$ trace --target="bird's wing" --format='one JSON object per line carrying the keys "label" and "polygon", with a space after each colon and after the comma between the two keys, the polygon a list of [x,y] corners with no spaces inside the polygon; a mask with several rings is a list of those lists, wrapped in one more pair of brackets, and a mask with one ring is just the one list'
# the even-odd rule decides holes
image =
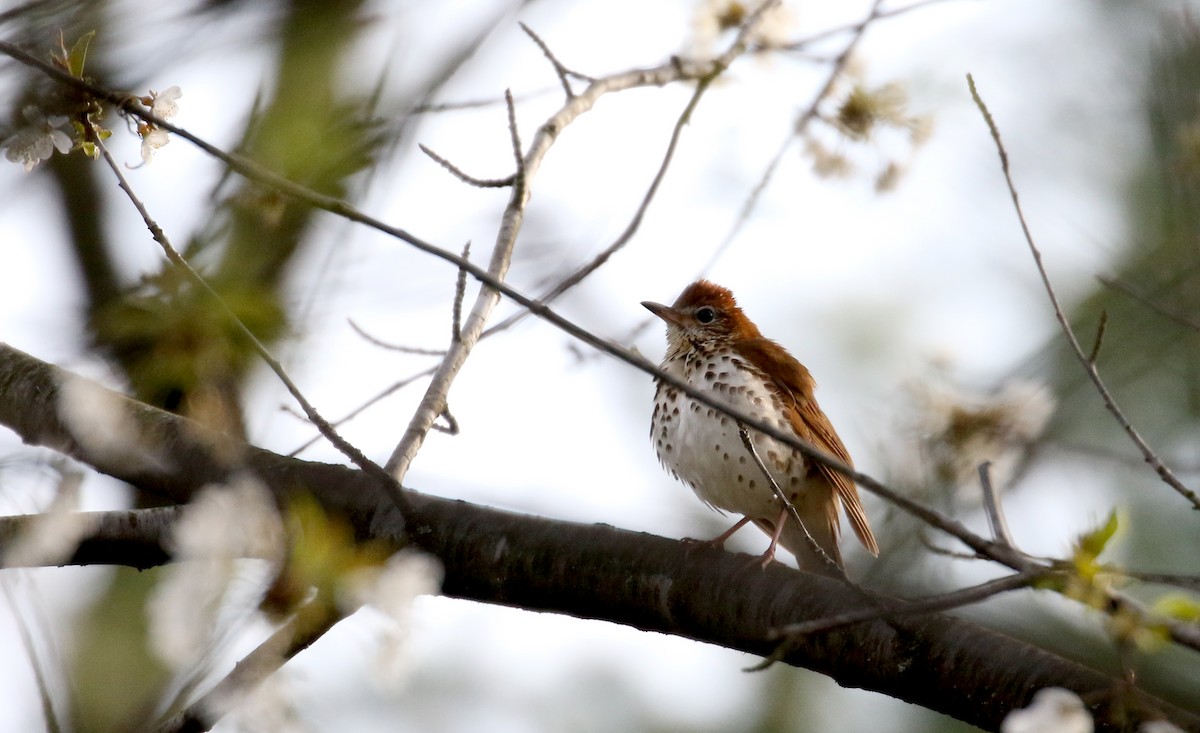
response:
{"label": "bird's wing", "polygon": [[[766,373],[790,404],[788,415],[790,424],[800,438],[832,457],[851,467],[853,463],[845,446],[828,419],[818,406],[814,396],[815,382],[807,369],[778,344],[766,338],[756,338],[743,343],[742,350],[754,365]],[[860,541],[868,551],[877,556],[879,549],[854,482],[846,475],[825,465],[812,461],[812,472],[829,484],[844,505],[849,522]],[[834,528],[838,525],[837,501],[827,503]]]}

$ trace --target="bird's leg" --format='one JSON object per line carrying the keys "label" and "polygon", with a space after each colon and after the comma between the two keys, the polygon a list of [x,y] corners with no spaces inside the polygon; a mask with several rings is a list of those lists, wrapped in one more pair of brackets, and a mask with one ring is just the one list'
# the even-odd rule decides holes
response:
{"label": "bird's leg", "polygon": [[712,540],[707,541],[690,538],[685,538],[681,541],[686,545],[710,547],[716,549],[723,549],[726,541],[746,524],[751,521],[749,517],[744,517],[731,527],[731,528]]}
{"label": "bird's leg", "polygon": [[780,539],[789,510],[789,506],[784,506],[781,510],[780,514],[775,524],[775,528],[768,548],[761,558],[761,567],[764,569],[774,560],[779,540]]}

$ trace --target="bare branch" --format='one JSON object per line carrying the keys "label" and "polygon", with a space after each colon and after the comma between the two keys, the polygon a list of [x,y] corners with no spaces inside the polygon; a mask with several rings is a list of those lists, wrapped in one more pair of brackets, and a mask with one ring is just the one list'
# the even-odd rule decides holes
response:
{"label": "bare branch", "polygon": [[[768,638],[770,630],[863,608],[862,596],[839,582],[774,565],[761,572],[745,573],[746,556],[720,552],[697,552],[674,541],[599,525],[546,520],[410,492],[411,513],[400,520],[376,482],[359,470],[286,458],[243,444],[246,464],[280,499],[305,489],[330,511],[352,516],[364,536],[387,542],[408,542],[444,561],[446,595],[629,625],[640,629],[670,633],[756,654],[771,654],[779,645]],[[952,617],[918,614],[883,622],[864,622],[851,631],[833,630],[810,642],[803,641],[782,661],[819,670],[846,685],[872,689],[994,729],[1016,701],[1051,683],[1084,693],[1109,687],[1112,678],[1005,636]],[[228,469],[209,447],[213,435],[191,422],[112,393],[148,442],[150,455],[171,455],[171,461],[148,464],[86,451],[54,410],[63,371],[0,343],[0,420],[31,444],[51,446],[116,477],[175,500],[184,500],[205,484],[220,479]],[[1200,729],[1200,716],[1136,691],[1137,711],[1152,710],[1190,728]],[[1097,730],[1121,730],[1114,722]]]}
{"label": "bare branch", "polygon": [[[615,254],[627,245],[639,229],[646,213],[654,199],[672,161],[684,128],[688,124],[702,97],[712,84],[745,49],[750,35],[760,22],[762,15],[771,3],[764,3],[746,22],[730,46],[715,61],[711,71],[697,80],[696,88],[684,109],[676,120],[665,152],[656,173],[630,221],[613,242],[585,264],[564,278],[538,298],[541,303],[548,304],[578,284],[602,266]],[[483,338],[511,327],[529,315],[529,311],[524,310],[510,316],[484,332]]]}
{"label": "bare branch", "polygon": [[1016,548],[1013,540],[1005,518],[998,493],[991,482],[990,471],[991,461],[984,461],[977,467],[983,495],[983,503],[994,540],[1006,546]]}
{"label": "bare branch", "polygon": [[813,120],[817,118],[820,104],[831,94],[851,55],[862,39],[868,26],[881,16],[880,7],[882,0],[874,0],[867,18],[855,25],[829,31],[831,35],[849,30],[853,35],[833,61],[823,84],[807,108],[799,115],[789,133],[779,146],[760,178],[744,202],[730,230],[700,271],[701,275],[706,274],[725,253],[750,219],[762,195],[770,183],[781,161],[793,142],[805,133]]}
{"label": "bare branch", "polygon": [[443,356],[446,350],[427,349],[405,346],[384,341],[370,334],[357,324],[351,319],[347,318],[347,321],[353,330],[365,340],[372,344],[388,350],[417,355],[436,356]]}
{"label": "bare branch", "polygon": [[920,0],[909,5],[889,10],[879,10],[877,4],[868,18],[862,21],[826,30],[808,37],[790,43],[773,45],[762,50],[801,51],[814,44],[834,36],[849,32],[860,36],[865,28],[873,22],[882,19],[896,17],[946,0]]}
{"label": "bare branch", "polygon": [[469,175],[449,161],[439,155],[423,144],[418,144],[419,149],[429,157],[456,177],[469,185],[480,188],[501,188],[511,186],[514,179],[512,175],[499,179],[480,179]]}
{"label": "bare branch", "polygon": [[536,44],[553,67],[568,100],[572,99],[576,95],[570,85],[569,77],[573,76],[590,82],[594,81],[594,78],[584,76],[571,71],[558,60],[543,40],[523,22],[518,22],[519,26]]}
{"label": "bare branch", "polygon": [[[461,342],[461,320],[462,304],[465,296],[467,272],[460,268],[456,280],[455,294],[452,309],[452,342],[456,343]],[[470,251],[470,241],[465,244],[461,255],[464,260],[468,260]]]}
{"label": "bare branch", "polygon": [[[1010,548],[1006,548],[970,532],[962,524],[920,504],[774,426],[728,406],[716,398],[660,370],[646,358],[598,336],[555,313],[543,303],[525,295],[496,276],[449,251],[363,213],[343,201],[311,191],[249,161],[223,151],[193,135],[135,106],[128,106],[126,97],[74,78],[1,40],[0,51],[69,85],[122,105],[128,112],[182,136],[247,177],[307,203],[405,241],[413,247],[458,266],[490,289],[498,292],[569,335],[679,390],[682,394],[796,450],[809,459],[849,476],[863,488],[963,542],[975,552],[1021,572],[1031,567],[1029,559]],[[526,179],[532,178],[546,153],[566,125],[590,109],[600,96],[625,89],[688,79],[698,79],[711,72],[714,62],[678,61],[649,69],[637,70],[599,79],[569,102],[539,128],[524,159]],[[523,215],[523,201],[528,195],[523,182],[514,188],[511,202],[505,213],[497,243],[513,241]],[[441,412],[442,404],[427,412],[429,425]],[[472,324],[469,318],[464,330],[464,346]]]}
{"label": "bare branch", "polygon": [[1001,593],[1031,587],[1042,575],[1035,573],[1017,573],[970,587],[921,599],[900,601],[886,607],[860,609],[821,619],[785,626],[773,632],[776,637],[798,637],[831,630],[846,625],[879,619],[890,619],[908,615],[941,612],[981,602]]}
{"label": "bare branch", "polygon": [[1163,462],[1129,421],[1118,406],[1098,372],[1097,368],[1083,351],[1063,311],[1043,263],[1041,253],[1035,242],[1024,216],[1010,170],[1008,156],[995,121],[978,92],[972,75],[968,74],[967,81],[972,98],[980,111],[995,143],[1000,158],[1002,170],[1023,234],[1053,308],[1056,318],[1074,353],[1103,400],[1106,407],[1142,454],[1144,459],[1164,482],[1192,504],[1194,509],[1200,510],[1200,495],[1185,486]]}
{"label": "bare branch", "polygon": [[[535,170],[549,146],[548,142],[535,158],[537,136],[527,159],[523,154],[516,121],[515,106],[511,93],[506,89],[509,127],[516,167],[509,203],[503,215],[487,272],[488,280],[481,285],[479,293],[465,324],[455,330],[457,335],[434,374],[423,398],[384,469],[398,482],[402,481],[437,418],[447,412],[447,397],[450,387],[480,336],[494,306],[500,301],[500,291],[490,285],[503,282],[510,264],[528,199],[528,176],[531,168]],[[461,262],[459,277],[463,278],[470,264],[465,254],[457,259]],[[547,129],[545,125],[538,131],[538,137],[543,136]]]}
{"label": "bare branch", "polygon": [[[436,366],[424,370],[392,384],[362,404],[352,410],[341,418],[333,422],[333,426],[339,426],[356,417],[371,406],[394,393],[420,379],[432,375],[436,370]],[[322,434],[318,432],[318,434],[287,454],[290,457],[294,457],[314,444],[322,438]]]}

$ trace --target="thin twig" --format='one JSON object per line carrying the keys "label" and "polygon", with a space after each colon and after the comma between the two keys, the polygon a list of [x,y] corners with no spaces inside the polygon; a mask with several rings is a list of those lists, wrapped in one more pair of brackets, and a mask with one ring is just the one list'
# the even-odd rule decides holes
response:
{"label": "thin twig", "polygon": [[563,89],[567,100],[574,98],[575,94],[570,85],[569,77],[573,75],[585,79],[591,83],[594,79],[576,74],[570,70],[558,60],[543,40],[523,22],[518,22],[519,27],[536,44],[553,67]]}
{"label": "thin twig", "polygon": [[171,714],[156,724],[155,733],[177,733],[181,731],[207,730],[245,700],[253,690],[297,654],[307,648],[332,628],[344,616],[333,611],[329,599],[317,597],[304,604],[278,629],[238,662],[227,676],[178,714]]}
{"label": "thin twig", "polygon": [[1000,501],[999,495],[992,483],[990,473],[991,461],[983,461],[978,467],[978,473],[980,480],[983,497],[983,504],[992,532],[993,539],[998,542],[1009,547],[1015,547]]}
{"label": "thin twig", "polygon": [[392,479],[385,471],[337,433],[335,429],[320,415],[290,378],[282,366],[212,286],[198,273],[190,265],[174,247],[134,191],[99,134],[94,134],[93,139],[108,165],[118,179],[119,187],[123,190],[142,218],[155,242],[159,244],[168,260],[211,296],[236,326],[242,335],[268,366],[302,408],[309,419],[331,443],[367,474],[375,478],[403,515],[407,509],[407,500],[398,481]]}
{"label": "thin twig", "polygon": [[941,612],[981,602],[1001,593],[1030,587],[1041,577],[1041,573],[1017,573],[977,585],[947,593],[916,600],[906,601],[892,607],[859,609],[834,616],[784,626],[773,633],[774,638],[789,637],[794,638],[825,631],[852,624],[881,619],[889,619],[911,615]]}
{"label": "thin twig", "polygon": [[[703,96],[713,83],[745,50],[749,38],[771,3],[764,3],[754,14],[749,17],[729,47],[713,61],[713,66],[707,74],[697,79],[696,87],[687,104],[675,121],[669,141],[656,173],[629,222],[616,239],[585,264],[563,278],[550,289],[539,296],[539,301],[548,304],[587,278],[630,242],[638,230],[650,205],[654,200],[672,162],[683,132]],[[484,337],[508,329],[521,321],[529,315],[529,311],[523,310],[504,319],[484,332]]]}
{"label": "thin twig", "polygon": [[[461,342],[461,324],[462,304],[465,296],[467,272],[460,267],[456,280],[455,294],[452,309],[452,342],[456,343]],[[470,248],[470,240],[464,246],[461,257],[465,260],[469,260]]]}
{"label": "thin twig", "polygon": [[1062,309],[1043,263],[1041,253],[1034,240],[1023,213],[1018,194],[1011,176],[1007,151],[1003,145],[997,125],[977,90],[973,77],[968,73],[967,80],[970,92],[988,127],[997,148],[1007,186],[1024,236],[1058,321],[1073,351],[1102,398],[1106,407],[1142,454],[1146,463],[1150,465],[1163,481],[1191,503],[1194,509],[1200,510],[1200,495],[1185,486],[1163,462],[1125,416],[1101,378],[1094,363],[1089,362],[1087,355],[1083,351]]}
{"label": "thin twig", "polygon": [[513,175],[498,179],[482,179],[471,176],[446,159],[439,155],[423,144],[418,144],[418,148],[429,157],[457,178],[471,186],[481,188],[501,188],[511,186],[513,181]]}
{"label": "thin twig", "polygon": [[1103,284],[1126,294],[1156,312],[1181,325],[1194,331],[1200,332],[1200,321],[1186,314],[1168,306],[1152,298],[1124,281],[1112,277],[1098,276],[1099,281]]}
{"label": "thin twig", "polygon": [[[18,576],[10,573],[0,574],[0,590],[3,594],[19,638],[20,644],[28,658],[31,671],[33,675],[46,727],[50,733],[62,733],[62,725],[55,710],[53,697],[45,666],[37,650],[37,646],[27,620],[18,607],[16,592],[12,586]],[[11,650],[9,655],[16,655]]]}
{"label": "thin twig", "polygon": [[1142,582],[1180,587],[1195,591],[1200,591],[1200,576],[1181,574],[1144,572],[1122,568],[1105,568],[1105,570],[1118,575],[1122,575]]}
{"label": "thin twig", "polygon": [[522,144],[520,138],[515,109],[515,102],[511,90],[507,88],[504,93],[508,120],[508,127],[510,135],[511,150],[513,155],[516,169],[514,176],[514,184],[519,183],[524,187],[528,187],[528,178],[526,172],[526,162]]}
{"label": "thin twig", "polygon": [[1087,363],[1094,366],[1098,358],[1102,345],[1108,319],[1107,310],[1102,310],[1100,316],[1096,334],[1092,348],[1087,357]]}
{"label": "thin twig", "polygon": [[857,24],[834,30],[829,33],[840,33],[848,30],[852,32],[852,36],[832,63],[824,82],[806,109],[798,117],[739,210],[738,215],[729,231],[700,271],[700,275],[707,273],[724,254],[739,235],[753,214],[763,194],[772,180],[777,169],[793,142],[804,135],[812,121],[817,118],[820,104],[831,94],[851,55],[862,39],[868,26],[882,16],[880,10],[881,0],[874,0],[868,16]]}
{"label": "thin twig", "polygon": [[835,572],[835,576],[843,580],[848,580],[844,570],[838,563],[831,558],[810,533],[797,509],[777,483],[763,462],[756,448],[746,427],[739,424],[738,429],[742,443],[749,453],[782,506],[787,509],[789,517],[793,519],[802,531],[809,546],[826,565]]}
{"label": "thin twig", "polygon": [[[436,370],[436,365],[393,383],[331,424],[336,427],[340,426],[356,417],[371,406],[394,393],[420,379],[432,375]],[[316,435],[287,454],[288,457],[294,457],[322,439],[323,435],[319,431]]]}
{"label": "thin twig", "polygon": [[446,424],[439,424],[436,422],[432,425],[432,429],[453,436],[459,434],[459,425],[456,419],[447,407],[439,416]]}
{"label": "thin twig", "polygon": [[789,625],[773,631],[770,638],[784,639],[771,654],[744,671],[762,671],[788,655],[806,636],[831,630],[852,624],[878,620],[890,620],[901,616],[940,612],[980,602],[1001,593],[1031,586],[1036,580],[1044,575],[1043,571],[1022,572],[968,588],[919,600],[898,602],[894,599],[885,599],[877,596],[869,599],[865,607],[837,615]]}
{"label": "thin twig", "polygon": [[[410,114],[429,114],[504,105],[505,99],[501,96],[493,98],[419,105],[411,110]],[[553,89],[551,86],[540,90],[516,96],[517,101],[524,102],[550,93]]]}
{"label": "thin twig", "polygon": [[922,0],[906,6],[884,11],[873,12],[871,16],[866,20],[829,29],[800,40],[784,44],[776,44],[762,49],[770,51],[800,51],[809,46],[834,36],[849,32],[857,34],[861,34],[866,25],[878,20],[896,17],[927,6],[948,0]]}
{"label": "thin twig", "polygon": [[362,338],[372,344],[388,350],[396,351],[409,354],[431,356],[444,356],[445,350],[419,348],[405,346],[384,341],[370,334],[351,319],[347,318],[347,321],[353,330]]}

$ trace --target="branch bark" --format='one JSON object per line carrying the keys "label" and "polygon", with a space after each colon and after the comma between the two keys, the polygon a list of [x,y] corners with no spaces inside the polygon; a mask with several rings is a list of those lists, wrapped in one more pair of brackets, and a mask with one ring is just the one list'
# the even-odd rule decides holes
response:
{"label": "branch bark", "polygon": [[[772,633],[784,627],[862,609],[862,594],[837,582],[775,565],[763,571],[747,571],[747,558],[722,551],[689,550],[676,541],[601,525],[583,525],[516,514],[410,492],[410,508],[403,520],[374,480],[351,468],[289,458],[213,435],[189,421],[109,392],[137,429],[136,448],[126,452],[94,451],[78,435],[88,425],[67,426],[58,409],[61,382],[80,378],[0,343],[0,420],[28,443],[50,447],[114,476],[183,504],[203,485],[221,480],[233,470],[251,470],[278,496],[307,490],[329,511],[346,515],[362,537],[408,542],[440,558],[446,570],[443,592],[448,596],[616,623],[681,636],[764,657],[777,651]],[[1049,686],[1066,687],[1093,701],[1098,731],[1135,730],[1139,721],[1166,717],[1185,730],[1200,731],[1200,703],[1180,708],[1145,693],[1122,691],[1120,680],[966,621],[934,614],[885,620],[875,619],[795,639],[781,661],[825,673],[844,686],[874,690],[995,731],[1008,711],[1026,705],[1036,690]],[[110,537],[72,560],[79,562],[122,561],[120,538]]]}

